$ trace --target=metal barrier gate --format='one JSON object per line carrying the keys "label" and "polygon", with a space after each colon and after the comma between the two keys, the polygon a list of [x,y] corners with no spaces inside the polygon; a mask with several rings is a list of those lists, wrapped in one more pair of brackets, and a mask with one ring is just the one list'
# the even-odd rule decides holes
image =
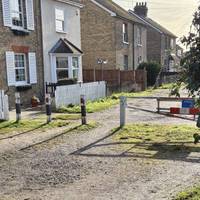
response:
{"label": "metal barrier gate", "polygon": [[[177,115],[193,115],[195,121],[196,117],[194,117],[200,113],[200,108],[196,108],[194,107],[195,103],[195,99],[193,98],[189,98],[185,97],[181,98],[167,97],[129,97],[121,96],[120,99],[120,126],[124,126],[126,121],[125,119],[126,117],[126,109],[127,107],[132,108],[127,105],[127,98],[134,99],[147,99],[151,100],[153,99],[157,100],[157,109],[155,113],[162,114],[167,114],[172,116]],[[182,107],[171,107],[167,108],[165,107],[161,107],[161,102],[182,102]],[[166,112],[167,110],[169,112]],[[165,112],[163,112],[164,110]]]}

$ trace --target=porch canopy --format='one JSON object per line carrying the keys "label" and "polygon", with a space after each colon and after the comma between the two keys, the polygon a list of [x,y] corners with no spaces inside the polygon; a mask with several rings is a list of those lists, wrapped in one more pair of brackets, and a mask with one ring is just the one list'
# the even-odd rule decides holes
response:
{"label": "porch canopy", "polygon": [[58,53],[73,54],[83,54],[83,52],[77,47],[69,41],[66,39],[59,39],[59,40],[49,52],[50,53]]}

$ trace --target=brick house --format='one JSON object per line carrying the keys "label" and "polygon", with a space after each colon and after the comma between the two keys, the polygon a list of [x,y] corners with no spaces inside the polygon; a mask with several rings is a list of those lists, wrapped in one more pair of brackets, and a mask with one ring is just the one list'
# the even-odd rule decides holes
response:
{"label": "brick house", "polygon": [[129,13],[141,20],[146,24],[147,28],[147,60],[149,61],[153,61],[158,63],[161,64],[163,71],[170,72],[175,72],[177,63],[175,62],[177,61],[176,56],[176,35],[175,35],[165,28],[147,16],[148,12],[148,10],[147,3],[137,3],[134,9],[134,11],[129,9]]}
{"label": "brick house", "polygon": [[45,82],[49,83],[62,84],[68,84],[76,82],[82,82],[82,60],[81,41],[80,18],[80,9],[83,7],[79,0],[41,0],[42,22],[43,51],[44,67],[44,77]]}
{"label": "brick house", "polygon": [[84,7],[81,11],[81,26],[82,48],[84,53],[83,58],[83,69],[100,69],[102,66],[102,62],[103,60],[103,68],[106,70],[114,69],[127,70],[133,70],[137,68],[140,63],[146,61],[146,27],[145,23],[135,17],[130,15],[129,13],[111,0],[82,0]]}
{"label": "brick house", "polygon": [[9,97],[9,101],[11,108],[14,104],[14,92],[19,91],[21,95],[21,100],[23,105],[30,105],[32,95],[34,95],[42,99],[44,91],[43,71],[42,50],[41,24],[40,5],[40,0],[2,0],[0,7],[1,18],[0,19],[0,65],[1,69],[0,78],[0,89],[5,90]]}

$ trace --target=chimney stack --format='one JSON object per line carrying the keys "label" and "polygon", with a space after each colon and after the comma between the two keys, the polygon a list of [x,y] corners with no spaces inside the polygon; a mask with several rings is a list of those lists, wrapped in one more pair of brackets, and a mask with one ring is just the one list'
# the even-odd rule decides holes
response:
{"label": "chimney stack", "polygon": [[134,8],[134,13],[135,13],[140,16],[143,17],[147,17],[148,10],[147,3],[148,2],[143,3],[145,2],[140,3],[142,2],[137,3],[139,2],[137,2],[135,7]]}

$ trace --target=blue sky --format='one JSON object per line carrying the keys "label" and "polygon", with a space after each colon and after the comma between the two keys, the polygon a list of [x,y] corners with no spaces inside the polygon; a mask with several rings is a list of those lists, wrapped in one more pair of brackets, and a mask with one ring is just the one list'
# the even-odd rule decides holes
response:
{"label": "blue sky", "polygon": [[[191,23],[192,22],[193,14],[197,8],[200,3],[200,0],[146,0],[149,9],[148,16],[149,17],[160,23],[160,24],[164,26],[179,37],[181,37],[189,32]],[[112,0],[114,1],[126,9],[131,9],[136,3],[137,2],[143,2],[140,0]]]}

